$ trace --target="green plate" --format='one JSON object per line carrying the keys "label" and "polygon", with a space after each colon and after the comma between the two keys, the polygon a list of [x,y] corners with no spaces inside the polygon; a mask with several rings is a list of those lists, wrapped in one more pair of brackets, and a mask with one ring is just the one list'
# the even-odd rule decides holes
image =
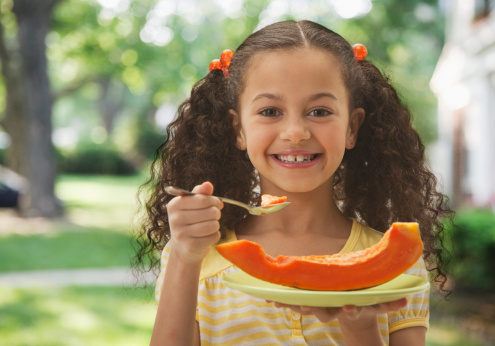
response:
{"label": "green plate", "polygon": [[306,290],[285,286],[278,285],[257,279],[241,271],[226,275],[223,279],[223,283],[229,287],[246,293],[252,296],[272,301],[293,305],[328,307],[340,307],[346,305],[364,306],[396,300],[407,296],[411,294],[421,292],[427,290],[430,286],[428,281],[419,277],[405,274],[403,274],[383,284],[369,288],[360,290],[344,291],[320,291]]}

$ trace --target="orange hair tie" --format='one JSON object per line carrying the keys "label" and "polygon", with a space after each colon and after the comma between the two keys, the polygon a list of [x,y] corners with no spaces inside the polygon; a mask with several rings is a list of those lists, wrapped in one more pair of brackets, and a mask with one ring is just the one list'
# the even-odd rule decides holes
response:
{"label": "orange hair tie", "polygon": [[213,70],[218,69],[223,71],[225,77],[229,77],[228,68],[230,65],[231,59],[234,53],[234,51],[227,49],[228,50],[224,50],[221,54],[220,59],[213,59],[209,65],[209,71]]}
{"label": "orange hair tie", "polygon": [[355,44],[352,46],[355,59],[358,61],[360,61],[365,59],[367,55],[367,48],[362,44]]}

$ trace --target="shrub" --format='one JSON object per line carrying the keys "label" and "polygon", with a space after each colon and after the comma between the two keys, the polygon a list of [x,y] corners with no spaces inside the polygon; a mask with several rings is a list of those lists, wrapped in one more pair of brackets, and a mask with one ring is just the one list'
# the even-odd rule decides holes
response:
{"label": "shrub", "polygon": [[138,171],[129,161],[125,159],[115,146],[106,143],[102,144],[86,143],[78,146],[75,150],[65,152],[61,151],[58,157],[58,163],[59,171],[63,173],[76,174],[97,174],[120,175],[129,175],[134,174]]}
{"label": "shrub", "polygon": [[446,225],[447,235],[447,247],[451,255],[450,261],[446,267],[453,277],[458,287],[484,291],[495,289],[495,214],[489,210],[476,209],[478,210],[464,210],[458,212],[453,224]]}
{"label": "shrub", "polygon": [[165,141],[167,137],[165,131],[159,131],[153,124],[148,121],[137,121],[135,128],[135,132],[136,140],[134,148],[139,155],[148,160],[153,158],[157,149]]}

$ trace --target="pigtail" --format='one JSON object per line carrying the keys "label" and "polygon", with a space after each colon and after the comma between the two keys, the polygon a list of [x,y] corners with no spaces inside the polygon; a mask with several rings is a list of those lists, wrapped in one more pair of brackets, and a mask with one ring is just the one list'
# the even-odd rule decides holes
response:
{"label": "pigtail", "polygon": [[411,114],[401,101],[396,91],[375,65],[367,61],[361,61],[357,66],[364,80],[362,89],[356,93],[355,106],[364,108],[366,115],[360,130],[355,148],[346,152],[338,178],[341,184],[340,193],[344,214],[356,218],[374,229],[385,231],[393,221],[419,222],[424,246],[424,254],[428,270],[437,272],[435,279],[443,289],[446,280],[445,274],[441,269],[443,265],[442,247],[444,228],[442,218],[453,216],[447,205],[447,198],[437,190],[437,179],[428,167],[425,155],[425,148],[418,134],[411,125]]}
{"label": "pigtail", "polygon": [[[171,185],[190,190],[197,185],[209,180],[214,186],[214,194],[227,197],[249,203],[254,203],[258,197],[252,190],[257,183],[253,168],[245,153],[236,148],[236,134],[233,127],[233,117],[229,110],[234,109],[229,91],[228,78],[224,77],[222,70],[213,70],[195,84],[188,99],[179,106],[176,119],[167,127],[167,138],[157,151],[151,167],[151,178],[140,190],[141,203],[146,211],[141,220],[142,224],[138,239],[139,247],[135,261],[138,266],[142,266],[145,258],[149,259],[149,270],[158,267],[159,261],[156,257],[156,250],[161,251],[169,239],[170,235],[166,205],[173,197],[164,192],[165,187]],[[220,221],[220,231],[223,238],[228,229],[234,229],[238,223],[242,221],[247,214],[243,209],[225,204]]]}
{"label": "pigtail", "polygon": [[[229,81],[220,70],[215,70],[210,73],[193,88],[190,98],[179,107],[179,118],[171,125],[172,139],[163,158],[165,167],[169,167],[169,176],[163,177],[162,183],[172,184],[189,189],[205,181],[210,181],[215,187],[215,194],[243,201],[247,203],[251,202],[253,198],[250,190],[255,184],[253,177],[253,168],[245,153],[236,148],[236,134],[233,127],[233,116],[229,110],[235,109],[229,90]],[[245,215],[245,210],[230,206],[226,206],[222,213],[221,226],[222,233],[233,228]]]}

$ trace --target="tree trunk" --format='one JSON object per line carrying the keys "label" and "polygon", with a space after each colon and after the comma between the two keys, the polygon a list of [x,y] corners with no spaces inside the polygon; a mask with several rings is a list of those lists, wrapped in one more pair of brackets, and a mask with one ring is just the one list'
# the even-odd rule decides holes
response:
{"label": "tree trunk", "polygon": [[125,92],[124,88],[118,87],[112,84],[110,76],[100,78],[99,83],[101,87],[101,92],[100,97],[98,101],[98,107],[102,116],[103,124],[106,131],[109,136],[112,133],[116,117],[122,106]]}
{"label": "tree trunk", "polygon": [[56,173],[53,144],[51,139],[52,131],[52,98],[47,71],[47,65],[45,39],[49,29],[52,9],[59,0],[13,0],[13,11],[16,16],[18,27],[17,44],[14,49],[7,49],[4,35],[0,55],[2,62],[2,71],[5,77],[7,96],[4,125],[11,138],[11,145],[8,150],[6,160],[9,167],[26,178],[27,186],[21,201],[21,213],[27,217],[39,216],[51,218],[61,215],[61,208],[57,202],[54,192]]}

